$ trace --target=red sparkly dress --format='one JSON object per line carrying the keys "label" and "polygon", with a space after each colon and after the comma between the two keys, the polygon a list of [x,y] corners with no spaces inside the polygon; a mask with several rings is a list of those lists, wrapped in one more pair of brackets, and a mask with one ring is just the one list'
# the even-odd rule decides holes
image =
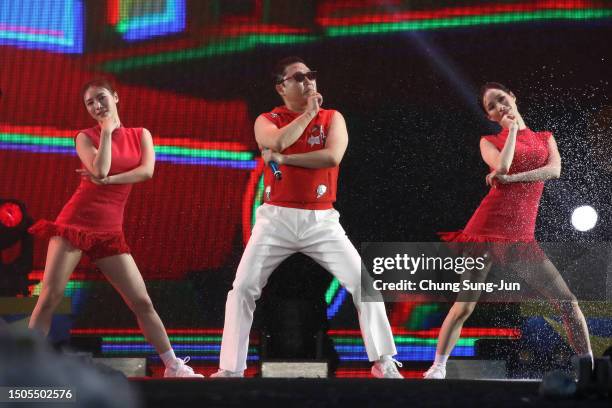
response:
{"label": "red sparkly dress", "polygon": [[[87,178],[83,178],[75,193],[63,208],[54,222],[41,220],[29,229],[30,233],[40,238],[48,239],[53,236],[61,236],[70,242],[73,246],[82,250],[93,260],[123,253],[129,253],[130,250],[125,240],[122,228],[124,208],[133,184],[120,184],[96,185]],[[119,174],[133,169],[139,166],[141,162],[141,146],[142,128],[129,128],[121,127],[114,130],[112,136],[111,165],[109,175]],[[92,140],[94,147],[99,148],[101,127],[96,127],[80,131]]]}
{"label": "red sparkly dress", "polygon": [[[535,243],[534,231],[539,204],[544,185],[543,181],[523,182],[502,184],[498,183],[495,188],[491,188],[463,230],[452,232],[439,233],[441,240],[455,242],[482,242]],[[548,139],[553,135],[549,132],[535,132],[527,128],[517,132],[514,157],[508,174],[520,173],[536,169],[546,165],[549,157],[548,146]],[[507,139],[509,131],[505,128],[500,134],[484,137],[501,151]]]}

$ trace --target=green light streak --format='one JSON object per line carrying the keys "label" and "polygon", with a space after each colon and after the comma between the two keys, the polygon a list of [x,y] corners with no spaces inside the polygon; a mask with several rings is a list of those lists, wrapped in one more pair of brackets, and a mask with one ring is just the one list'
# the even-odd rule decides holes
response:
{"label": "green light streak", "polygon": [[389,33],[394,32],[425,30],[484,25],[559,19],[580,20],[612,17],[612,10],[604,9],[582,9],[580,10],[546,10],[531,12],[519,12],[469,16],[463,16],[439,19],[433,19],[387,23],[382,23],[346,26],[340,26],[330,27],[326,30],[326,34],[330,37]]}
{"label": "green light streak", "polygon": [[252,209],[251,226],[255,226],[256,216],[256,212],[257,208],[261,205],[264,192],[264,178],[263,173],[258,183],[254,198],[253,206]]}
{"label": "green light streak", "polygon": [[47,137],[37,136],[26,134],[0,133],[0,142],[14,143],[19,144],[41,145],[56,146],[62,146],[73,147],[75,146],[74,139],[70,137]]}
{"label": "green light streak", "polygon": [[[252,160],[255,155],[251,152],[241,152],[213,149],[196,149],[176,146],[158,145],[154,147],[157,154],[168,154],[187,157],[196,157],[225,160],[246,161]],[[18,144],[49,146],[73,147],[75,146],[73,138],[69,137],[48,137],[25,134],[4,133],[0,133],[0,142]]]}
{"label": "green light streak", "polygon": [[155,152],[161,154],[169,154],[181,156],[200,157],[230,160],[247,161],[253,159],[253,153],[249,152],[238,152],[219,150],[193,149],[189,148],[163,145],[157,145],[155,148]]}
{"label": "green light streak", "polygon": [[333,278],[333,279],[325,294],[325,298],[327,305],[330,305],[340,286],[340,282],[337,278]]}
{"label": "green light streak", "polygon": [[[70,297],[79,289],[86,289],[91,287],[92,282],[82,281],[69,281],[66,286],[64,292],[64,297]],[[36,284],[32,291],[32,296],[39,296],[42,288],[42,282],[37,284]]]}
{"label": "green light streak", "polygon": [[[395,342],[397,344],[427,345],[437,345],[437,338],[421,338],[409,336],[394,336]],[[362,345],[364,341],[360,338],[354,338],[334,337],[333,339],[334,343],[338,344],[355,345]],[[457,341],[457,345],[462,346],[474,346],[476,341],[481,339],[479,338],[461,338]]]}
{"label": "green light streak", "polygon": [[319,39],[319,36],[305,35],[279,35],[251,34],[212,43],[199,48],[167,52],[158,54],[135,57],[107,62],[102,65],[102,69],[108,72],[120,72],[133,69],[209,57],[219,56],[234,53],[243,52],[253,49],[259,45],[275,45],[294,44],[311,42]]}
{"label": "green light streak", "polygon": [[[112,355],[135,354],[157,355],[156,350],[149,350],[145,348],[140,345],[136,346],[121,350],[113,350],[103,351],[103,355]],[[186,348],[179,350],[181,354],[188,353],[192,355],[219,355],[221,351],[215,350],[199,350]],[[255,348],[249,348],[248,353],[253,354],[257,354],[260,352]]]}
{"label": "green light streak", "polygon": [[[217,343],[221,342],[221,336],[169,336],[169,339],[174,342],[210,342]],[[117,343],[126,343],[133,342],[142,343],[146,341],[143,336],[103,336],[102,339],[103,342]]]}

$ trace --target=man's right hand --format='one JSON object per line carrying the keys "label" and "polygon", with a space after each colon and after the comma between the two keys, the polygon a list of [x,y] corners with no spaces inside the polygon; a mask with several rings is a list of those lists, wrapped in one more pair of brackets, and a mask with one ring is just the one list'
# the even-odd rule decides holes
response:
{"label": "man's right hand", "polygon": [[308,95],[307,110],[308,111],[312,113],[317,114],[323,101],[323,98],[321,94],[315,91],[313,91]]}

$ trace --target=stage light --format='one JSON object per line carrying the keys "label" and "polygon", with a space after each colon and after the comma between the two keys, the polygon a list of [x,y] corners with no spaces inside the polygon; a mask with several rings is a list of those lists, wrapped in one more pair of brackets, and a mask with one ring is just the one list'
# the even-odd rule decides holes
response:
{"label": "stage light", "polygon": [[20,224],[23,218],[23,214],[20,207],[16,203],[8,202],[4,202],[0,207],[0,223],[9,228],[15,227]]}
{"label": "stage light", "polygon": [[598,215],[594,208],[590,206],[587,205],[578,207],[574,210],[572,214],[571,219],[572,224],[577,231],[585,232],[593,228],[596,224],[598,219]]}
{"label": "stage light", "polygon": [[25,205],[17,200],[0,198],[0,296],[23,296],[28,294],[29,279],[28,274],[32,268],[33,254],[33,240],[27,230],[33,223],[32,218],[28,215]]}

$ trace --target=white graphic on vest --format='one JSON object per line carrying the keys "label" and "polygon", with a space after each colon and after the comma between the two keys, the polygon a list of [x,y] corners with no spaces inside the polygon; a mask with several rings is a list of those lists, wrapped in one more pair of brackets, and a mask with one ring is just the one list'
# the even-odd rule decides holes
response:
{"label": "white graphic on vest", "polygon": [[322,197],[327,191],[327,186],[323,184],[322,184],[318,186],[316,190],[317,195],[317,199]]}
{"label": "white graphic on vest", "polygon": [[265,198],[268,202],[270,200],[271,188],[270,186],[266,186],[265,191]]}
{"label": "white graphic on vest", "polygon": [[326,136],[323,129],[322,125],[314,125],[307,140],[307,142],[311,147],[315,145],[316,144],[320,145],[321,144],[325,145]]}

